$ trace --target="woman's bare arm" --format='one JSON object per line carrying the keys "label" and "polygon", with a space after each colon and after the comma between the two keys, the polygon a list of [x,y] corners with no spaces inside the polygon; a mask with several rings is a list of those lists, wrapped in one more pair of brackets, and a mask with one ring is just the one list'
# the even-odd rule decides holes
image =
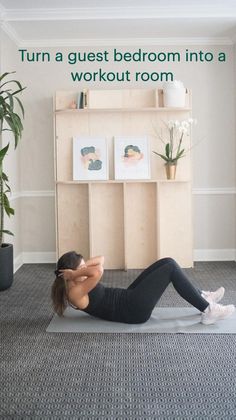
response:
{"label": "woman's bare arm", "polygon": [[104,256],[95,256],[97,257],[92,257],[88,260],[86,261],[85,265],[89,267],[90,266],[102,265],[103,267],[104,263]]}
{"label": "woman's bare arm", "polygon": [[[72,280],[74,283],[74,285],[70,292],[72,294],[73,292],[73,297],[79,299],[88,294],[97,284],[100,280],[103,274],[103,268],[101,264],[97,264],[96,266],[82,267],[76,270],[72,270],[68,269],[64,270],[61,270],[64,278],[67,281]],[[86,279],[82,281],[78,281],[80,277],[86,277]]]}

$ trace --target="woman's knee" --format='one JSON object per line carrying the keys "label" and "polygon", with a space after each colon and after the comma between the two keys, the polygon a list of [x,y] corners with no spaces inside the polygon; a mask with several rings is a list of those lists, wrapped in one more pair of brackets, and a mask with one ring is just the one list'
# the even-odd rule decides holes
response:
{"label": "woman's knee", "polygon": [[159,260],[162,264],[168,264],[175,265],[176,267],[177,263],[173,258],[169,257],[165,257]]}
{"label": "woman's knee", "polygon": [[143,315],[141,316],[137,315],[134,319],[133,317],[130,323],[137,324],[142,324],[148,321],[149,320],[151,315],[149,313],[148,315]]}

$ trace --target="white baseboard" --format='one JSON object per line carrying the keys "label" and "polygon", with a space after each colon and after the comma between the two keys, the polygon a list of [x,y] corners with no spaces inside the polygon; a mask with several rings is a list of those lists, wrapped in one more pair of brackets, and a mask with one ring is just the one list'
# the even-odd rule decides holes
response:
{"label": "white baseboard", "polygon": [[[194,249],[194,261],[236,261],[236,249]],[[56,263],[56,252],[23,252],[17,256],[14,260],[14,273],[24,264],[45,263]]]}
{"label": "white baseboard", "polygon": [[39,263],[37,264],[44,263],[56,263],[56,252],[24,252],[20,254],[14,259],[14,272],[15,272],[24,264],[30,264]]}
{"label": "white baseboard", "polygon": [[22,253],[23,257],[23,263],[29,263],[27,264],[34,263],[55,263],[56,261],[56,252],[24,252]]}
{"label": "white baseboard", "polygon": [[236,259],[236,250],[234,249],[195,249],[194,252],[194,261],[235,261]]}
{"label": "white baseboard", "polygon": [[22,253],[20,254],[15,258],[14,259],[14,273],[24,264],[23,259],[23,255]]}

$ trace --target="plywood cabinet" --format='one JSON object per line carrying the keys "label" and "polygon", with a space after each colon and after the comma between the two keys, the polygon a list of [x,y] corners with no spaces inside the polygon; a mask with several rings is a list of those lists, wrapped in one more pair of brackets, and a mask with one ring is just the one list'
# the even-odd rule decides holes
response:
{"label": "plywood cabinet", "polygon": [[[162,150],[162,145],[156,134],[161,128],[163,120],[189,118],[191,111],[191,92],[186,92],[186,108],[167,109],[162,106],[162,90],[133,89],[105,91],[107,90],[88,91],[88,107],[84,109],[68,109],[72,100],[77,100],[77,92],[57,91],[54,102],[55,134],[55,167],[57,252],[59,256],[69,250],[75,249],[87,258],[91,255],[105,254],[106,268],[115,269],[144,268],[159,258],[169,256],[174,258],[184,267],[193,266],[191,170],[191,157],[189,152],[180,162],[177,169],[176,181],[166,181],[163,161],[151,152],[151,180],[114,180],[113,136],[148,136],[150,143],[150,150]],[[109,181],[73,181],[72,172],[72,136],[95,136],[106,136],[109,152]]]}

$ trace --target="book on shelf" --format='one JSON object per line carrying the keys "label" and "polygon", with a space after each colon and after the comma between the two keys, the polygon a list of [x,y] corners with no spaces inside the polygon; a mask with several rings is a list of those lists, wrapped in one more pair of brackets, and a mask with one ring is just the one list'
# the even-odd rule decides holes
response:
{"label": "book on shelf", "polygon": [[83,92],[83,108],[88,108],[88,93],[86,89],[84,89]]}
{"label": "book on shelf", "polygon": [[78,95],[77,103],[77,107],[78,109],[82,109],[83,107],[83,92],[80,92]]}
{"label": "book on shelf", "polygon": [[86,89],[83,90],[83,91],[78,94],[77,103],[77,108],[79,109],[83,109],[88,108],[88,94]]}

